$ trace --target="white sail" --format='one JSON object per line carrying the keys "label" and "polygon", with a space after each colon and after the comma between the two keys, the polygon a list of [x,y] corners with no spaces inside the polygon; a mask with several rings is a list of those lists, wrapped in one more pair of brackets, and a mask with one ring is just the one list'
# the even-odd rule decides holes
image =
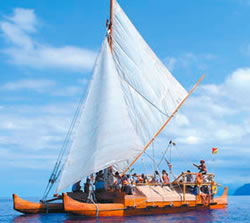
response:
{"label": "white sail", "polygon": [[112,165],[128,159],[137,155],[142,149],[142,145],[139,138],[136,133],[135,129],[130,120],[128,113],[128,109],[124,99],[119,76],[117,73],[110,49],[106,39],[104,42],[96,63],[89,92],[76,134],[71,149],[64,166],[57,190],[57,192],[67,187],[89,175]]}
{"label": "white sail", "polygon": [[130,117],[136,129],[144,144],[147,143],[177,107],[187,94],[187,92],[171,74],[154,53],[144,40],[116,1],[114,1],[113,41],[113,55],[119,75],[123,78],[122,84],[124,95],[128,104]]}
{"label": "white sail", "polygon": [[113,42],[113,56],[106,39],[104,42],[96,63],[89,92],[84,109],[82,113],[76,135],[62,172],[57,192],[67,187],[89,175],[112,165],[118,170],[123,170],[128,166],[129,160],[133,160],[143,149],[146,144],[172,113],[187,94],[185,90],[170,73],[160,61],[142,38],[116,1],[114,1]]}

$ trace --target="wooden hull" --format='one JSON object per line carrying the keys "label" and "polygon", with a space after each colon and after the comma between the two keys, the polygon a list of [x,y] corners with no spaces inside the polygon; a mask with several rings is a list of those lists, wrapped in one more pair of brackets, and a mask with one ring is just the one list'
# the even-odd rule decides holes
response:
{"label": "wooden hull", "polygon": [[15,210],[26,214],[46,213],[55,213],[64,212],[63,203],[48,203],[47,206],[43,203],[39,203],[27,201],[18,197],[16,194],[13,194],[13,205]]}
{"label": "wooden hull", "polygon": [[162,202],[146,202],[145,198],[138,196],[125,196],[124,203],[115,203],[99,204],[101,203],[93,204],[80,202],[75,200],[64,194],[63,195],[64,211],[72,213],[90,217],[103,216],[101,217],[116,216],[124,216],[147,215],[153,215],[162,214],[177,213],[200,209],[212,209],[225,208],[227,205],[227,187],[226,187],[222,196],[209,201],[204,198],[200,197],[194,201],[190,201],[182,202],[184,201]]}
{"label": "wooden hull", "polygon": [[228,187],[225,187],[224,192],[222,195],[222,196],[219,197],[214,199],[214,202],[218,204],[214,205],[213,205],[209,208],[212,209],[222,209],[227,207],[228,202],[227,197]]}

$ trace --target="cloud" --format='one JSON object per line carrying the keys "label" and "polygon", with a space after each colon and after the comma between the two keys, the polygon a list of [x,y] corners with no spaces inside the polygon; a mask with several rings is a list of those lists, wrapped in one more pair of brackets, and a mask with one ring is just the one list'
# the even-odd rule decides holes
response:
{"label": "cloud", "polygon": [[20,29],[30,32],[36,32],[35,27],[37,23],[37,19],[34,13],[34,10],[28,9],[27,9],[18,8],[14,9],[14,14],[13,16],[8,18],[8,20],[9,20],[16,24],[20,27]]}
{"label": "cloud", "polygon": [[86,49],[81,48],[74,46],[70,46],[54,47],[47,44],[42,43],[38,42],[34,39],[32,35],[38,32],[37,27],[38,21],[34,10],[28,9],[16,8],[12,16],[4,17],[4,20],[0,22],[0,29],[2,32],[4,37],[8,44],[8,47],[3,49],[1,52],[8,56],[9,62],[19,65],[23,65],[35,68],[57,68],[68,69],[78,71],[89,71],[93,66],[96,56],[96,52]]}
{"label": "cloud", "polygon": [[232,75],[228,77],[225,83],[224,89],[223,89],[228,96],[235,101],[242,103],[242,102],[247,103],[247,101],[245,97],[250,94],[250,72],[250,68],[240,68],[242,69],[237,69],[236,71],[232,73]]}
{"label": "cloud", "polygon": [[226,106],[219,106],[221,107],[221,111],[224,111],[230,114],[235,114],[236,110],[238,112],[237,113],[246,111],[250,111],[250,101],[246,100],[246,96],[250,94],[250,90],[249,86],[250,82],[250,68],[241,68],[236,70],[232,73],[232,74],[228,76],[222,84],[218,85],[206,85],[201,87],[203,94],[204,95],[208,94],[210,100],[217,101],[217,104],[228,105]]}
{"label": "cloud", "polygon": [[229,75],[222,84],[215,85],[201,85],[193,95],[188,100],[181,110],[181,118],[185,117],[184,120],[188,120],[186,125],[178,125],[178,116],[170,125],[168,129],[172,137],[177,138],[182,144],[209,145],[213,146],[216,145],[223,147],[230,145],[237,147],[240,145],[250,145],[250,131],[249,124],[250,117],[249,112],[250,102],[247,98],[250,93],[250,68],[242,68],[236,70]]}
{"label": "cloud", "polygon": [[73,86],[60,86],[60,84],[53,80],[45,79],[23,79],[16,81],[12,82],[8,82],[0,86],[0,91],[5,92],[14,92],[20,94],[19,92],[30,91],[42,94],[44,94],[52,96],[79,96],[83,94],[86,90],[85,86],[89,82],[83,80],[79,80],[78,83]]}
{"label": "cloud", "polygon": [[[59,149],[61,146],[73,116],[73,112],[76,107],[76,103],[65,103],[59,104],[59,103],[51,105],[40,105],[35,106],[31,105],[24,106],[24,105],[9,106],[5,106],[2,110],[0,116],[0,133],[1,131],[0,145],[10,149],[10,150],[14,149],[27,152]],[[71,109],[64,109],[66,108],[73,108]]]}
{"label": "cloud", "polygon": [[[58,96],[66,96],[81,95],[83,91],[83,88],[81,87],[73,86],[69,86],[61,89],[59,89],[52,91],[51,90],[51,95]],[[84,90],[86,90],[85,88]]]}
{"label": "cloud", "polygon": [[208,62],[213,60],[217,57],[215,55],[211,54],[198,54],[190,53],[190,52],[179,56],[173,57],[167,57],[163,60],[167,68],[171,71],[178,69],[193,70],[193,68],[195,68],[201,70],[206,70],[208,67]]}
{"label": "cloud", "polygon": [[0,155],[2,159],[2,160],[0,164],[1,168],[11,167],[18,168],[23,167],[21,168],[36,169],[40,169],[38,170],[45,169],[50,170],[53,166],[57,157],[57,155],[51,152],[46,154],[34,153],[30,152],[28,153],[24,151],[20,151],[18,154],[16,151],[7,150],[1,147],[0,148]]}
{"label": "cloud", "polygon": [[173,71],[175,67],[176,63],[176,58],[172,57],[166,57],[164,60],[164,62],[166,66],[169,70],[169,71]]}
{"label": "cloud", "polygon": [[14,91],[23,90],[31,90],[39,92],[47,91],[49,89],[56,86],[56,82],[51,80],[41,79],[25,79],[21,80],[13,82],[9,82],[0,87],[0,90]]}

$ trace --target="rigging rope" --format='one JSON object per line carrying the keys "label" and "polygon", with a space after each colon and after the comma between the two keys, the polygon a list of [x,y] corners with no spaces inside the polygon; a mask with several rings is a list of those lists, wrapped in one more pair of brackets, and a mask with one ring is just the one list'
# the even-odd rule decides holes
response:
{"label": "rigging rope", "polygon": [[60,151],[56,162],[48,183],[45,190],[43,195],[42,200],[46,200],[46,199],[54,184],[60,175],[63,165],[60,164],[62,164],[62,160],[64,156],[66,150],[68,146],[70,138],[71,138],[73,130],[78,119],[80,113],[82,109],[83,101],[84,103],[85,94],[83,93],[81,97],[76,110],[69,128],[63,143],[62,147]]}
{"label": "rigging rope", "polygon": [[166,153],[167,153],[169,148],[171,145],[172,141],[170,141],[164,153],[163,154],[163,155],[159,163],[158,164],[159,167],[161,163],[165,157]]}
{"label": "rigging rope", "polygon": [[[46,199],[54,184],[60,175],[63,168],[65,164],[65,160],[62,165],[62,160],[68,146],[69,140],[71,138],[73,130],[74,129],[79,116],[82,110],[82,108],[85,96],[85,93],[83,92],[81,97],[80,98],[79,103],[76,110],[71,123],[70,126],[70,127],[67,133],[60,152],[58,156],[57,160],[51,175],[49,179],[49,181],[46,187],[42,200],[44,200]],[[105,37],[108,37],[108,27],[106,30]],[[96,65],[97,61],[98,57],[97,56],[95,63]]]}

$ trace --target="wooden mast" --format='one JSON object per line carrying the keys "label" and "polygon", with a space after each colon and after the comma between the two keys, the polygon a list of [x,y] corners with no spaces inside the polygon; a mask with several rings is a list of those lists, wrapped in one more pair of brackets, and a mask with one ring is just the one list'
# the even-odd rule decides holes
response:
{"label": "wooden mast", "polygon": [[171,115],[168,119],[159,130],[158,130],[154,136],[148,143],[144,148],[143,150],[134,160],[126,169],[122,174],[121,176],[123,176],[132,166],[140,157],[148,148],[153,142],[156,138],[162,131],[174,116],[178,111],[187,99],[193,92],[199,84],[204,77],[205,75],[204,73],[202,76],[196,84],[191,90],[188,94],[182,101],[179,105]]}
{"label": "wooden mast", "polygon": [[109,29],[110,33],[109,38],[109,43],[111,50],[112,54],[113,52],[113,0],[110,0],[110,20]]}

